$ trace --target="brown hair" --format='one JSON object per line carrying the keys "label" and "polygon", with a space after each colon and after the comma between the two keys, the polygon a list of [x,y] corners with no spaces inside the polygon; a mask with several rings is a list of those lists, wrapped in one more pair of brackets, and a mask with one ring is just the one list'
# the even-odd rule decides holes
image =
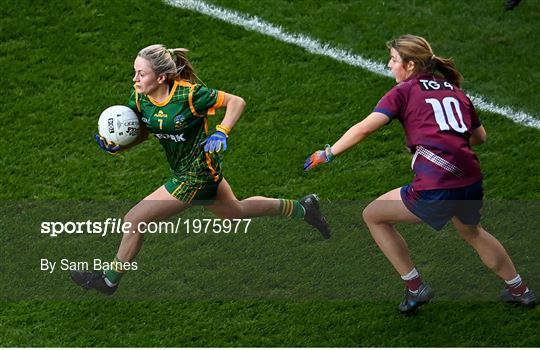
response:
{"label": "brown hair", "polygon": [[448,80],[452,84],[460,87],[463,77],[456,67],[452,58],[445,58],[434,55],[431,46],[423,37],[407,34],[387,42],[387,47],[395,49],[399,54],[403,61],[404,66],[411,61],[415,63],[414,73],[427,73],[434,74],[438,73]]}
{"label": "brown hair", "polygon": [[168,81],[177,80],[186,80],[195,84],[198,78],[187,56],[188,49],[183,48],[167,49],[164,45],[156,44],[144,48],[139,52],[137,56],[148,60],[153,71],[157,75],[165,74]]}

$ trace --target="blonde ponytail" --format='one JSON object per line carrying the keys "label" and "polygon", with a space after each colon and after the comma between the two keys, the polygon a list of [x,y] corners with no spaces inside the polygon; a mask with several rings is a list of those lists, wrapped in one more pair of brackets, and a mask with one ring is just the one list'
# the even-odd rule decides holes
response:
{"label": "blonde ponytail", "polygon": [[167,49],[164,45],[156,44],[143,48],[138,54],[138,56],[148,60],[153,71],[157,75],[165,74],[168,81],[179,80],[181,79],[186,80],[192,83],[197,83],[198,78],[187,56],[188,49],[183,48]]}
{"label": "blonde ponytail", "polygon": [[175,79],[181,79],[186,80],[192,83],[196,83],[198,78],[194,70],[192,65],[188,59],[187,56],[188,49],[182,48],[176,48],[174,49],[169,49],[167,50],[171,56],[175,64],[176,70],[174,76]]}

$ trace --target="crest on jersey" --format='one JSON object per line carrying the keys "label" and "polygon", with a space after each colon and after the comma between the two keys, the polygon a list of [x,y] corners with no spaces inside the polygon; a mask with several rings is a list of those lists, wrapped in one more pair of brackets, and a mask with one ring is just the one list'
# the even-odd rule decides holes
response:
{"label": "crest on jersey", "polygon": [[161,110],[159,110],[157,114],[156,112],[154,115],[154,117],[161,118],[166,118],[169,116],[166,114]]}
{"label": "crest on jersey", "polygon": [[178,115],[174,117],[174,128],[177,129],[181,129],[183,126],[185,119],[186,118],[182,115]]}

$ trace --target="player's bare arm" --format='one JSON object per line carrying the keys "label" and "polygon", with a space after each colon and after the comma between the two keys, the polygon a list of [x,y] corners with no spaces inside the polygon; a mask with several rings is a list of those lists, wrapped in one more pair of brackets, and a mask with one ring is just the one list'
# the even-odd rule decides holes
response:
{"label": "player's bare arm", "polygon": [[373,112],[363,120],[350,128],[331,148],[332,153],[335,157],[362,141],[369,135],[388,123],[389,119],[385,114],[378,112]]}
{"label": "player's bare arm", "polygon": [[223,126],[230,130],[236,123],[240,117],[245,107],[246,103],[243,98],[229,93],[225,93],[225,96],[221,107],[227,108],[226,109],[225,115],[221,124]]}
{"label": "player's bare arm", "polygon": [[334,159],[334,157],[359,143],[369,135],[383,126],[388,123],[389,119],[385,114],[378,112],[373,112],[363,120],[352,127],[332,146],[327,144],[324,150],[317,151],[307,158],[304,166],[304,170],[308,171],[322,164],[330,162]]}

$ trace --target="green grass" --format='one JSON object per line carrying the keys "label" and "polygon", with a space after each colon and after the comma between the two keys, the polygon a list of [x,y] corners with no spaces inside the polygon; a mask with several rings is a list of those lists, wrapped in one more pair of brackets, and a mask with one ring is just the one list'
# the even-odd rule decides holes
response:
{"label": "green grass", "polygon": [[540,3],[536,2],[523,3],[517,11],[503,14],[500,1],[466,2],[411,0],[405,2],[393,1],[326,1],[322,3],[307,0],[295,1],[278,0],[261,2],[237,0],[213,0],[211,3],[254,15],[272,23],[281,25],[287,32],[302,33],[381,62],[387,62],[388,54],[385,48],[385,42],[404,33],[409,33],[427,37],[437,55],[453,57],[465,77],[465,88],[488,97],[500,104],[512,105],[536,115],[540,107],[540,102],[531,86],[538,86],[540,74],[532,68],[535,63],[534,47],[539,41],[531,36],[531,29],[539,19]]}
{"label": "green grass", "polygon": [[[241,346],[247,347],[304,346],[320,347],[393,346],[407,347],[420,346],[434,347],[467,346],[509,346],[536,347],[540,340],[536,327],[539,320],[538,313],[532,310],[524,311],[496,303],[438,302],[413,319],[387,312],[392,305],[385,303],[337,302],[287,302],[243,301],[233,302],[203,301],[193,302],[101,301],[76,303],[56,302],[43,303],[27,302],[7,305],[1,315],[3,326],[0,331],[3,346],[45,346],[116,347]],[[487,318],[489,322],[480,321],[478,315]]]}
{"label": "green grass", "polygon": [[[0,346],[527,346],[540,346],[538,310],[522,310],[495,303],[500,282],[485,269],[472,251],[448,227],[439,235],[425,227],[402,227],[422,271],[437,285],[440,297],[413,319],[400,317],[394,312],[402,285],[359,220],[364,202],[410,181],[410,155],[404,151],[402,132],[397,122],[385,128],[329,166],[307,174],[301,168],[306,156],[326,143],[335,141],[345,130],[370,112],[380,97],[394,84],[391,80],[214,19],[151,1],[112,2],[71,0],[59,2],[4,1],[1,11],[0,40],[2,131],[4,136],[0,141],[1,214],[0,227],[0,281],[3,286],[0,309]],[[38,233],[39,220],[83,220],[89,213],[121,217],[130,202],[138,201],[167,180],[169,172],[159,145],[154,139],[119,157],[106,157],[93,142],[99,113],[109,105],[126,103],[131,84],[132,60],[140,48],[155,43],[191,48],[191,60],[205,84],[242,96],[249,105],[232,134],[223,169],[226,177],[240,199],[254,195],[295,198],[314,191],[327,201],[329,216],[335,226],[335,238],[323,243],[305,225],[281,220],[255,220],[252,235],[149,237],[139,259],[143,269],[127,275],[116,297],[108,300],[91,293],[81,294],[60,272],[48,276],[36,270],[39,257],[113,257],[118,238],[70,237],[53,240]],[[534,37],[540,4],[527,0],[512,12],[503,15],[501,0],[465,4],[452,1],[363,2],[270,1],[216,1],[212,3],[258,16],[291,32],[305,34],[381,62],[388,58],[384,42],[405,32],[427,36],[439,56],[453,56],[466,78],[465,88],[499,104],[508,105],[538,116],[540,75],[534,68],[538,41]],[[538,291],[540,273],[537,232],[540,162],[536,161],[540,142],[537,130],[519,126],[496,114],[480,113],[488,134],[488,143],[476,149],[484,170],[486,194],[490,206],[484,222],[510,250],[522,274]],[[370,299],[372,287],[362,282],[365,274],[385,288]],[[471,294],[459,293],[463,285],[473,286]]]}

